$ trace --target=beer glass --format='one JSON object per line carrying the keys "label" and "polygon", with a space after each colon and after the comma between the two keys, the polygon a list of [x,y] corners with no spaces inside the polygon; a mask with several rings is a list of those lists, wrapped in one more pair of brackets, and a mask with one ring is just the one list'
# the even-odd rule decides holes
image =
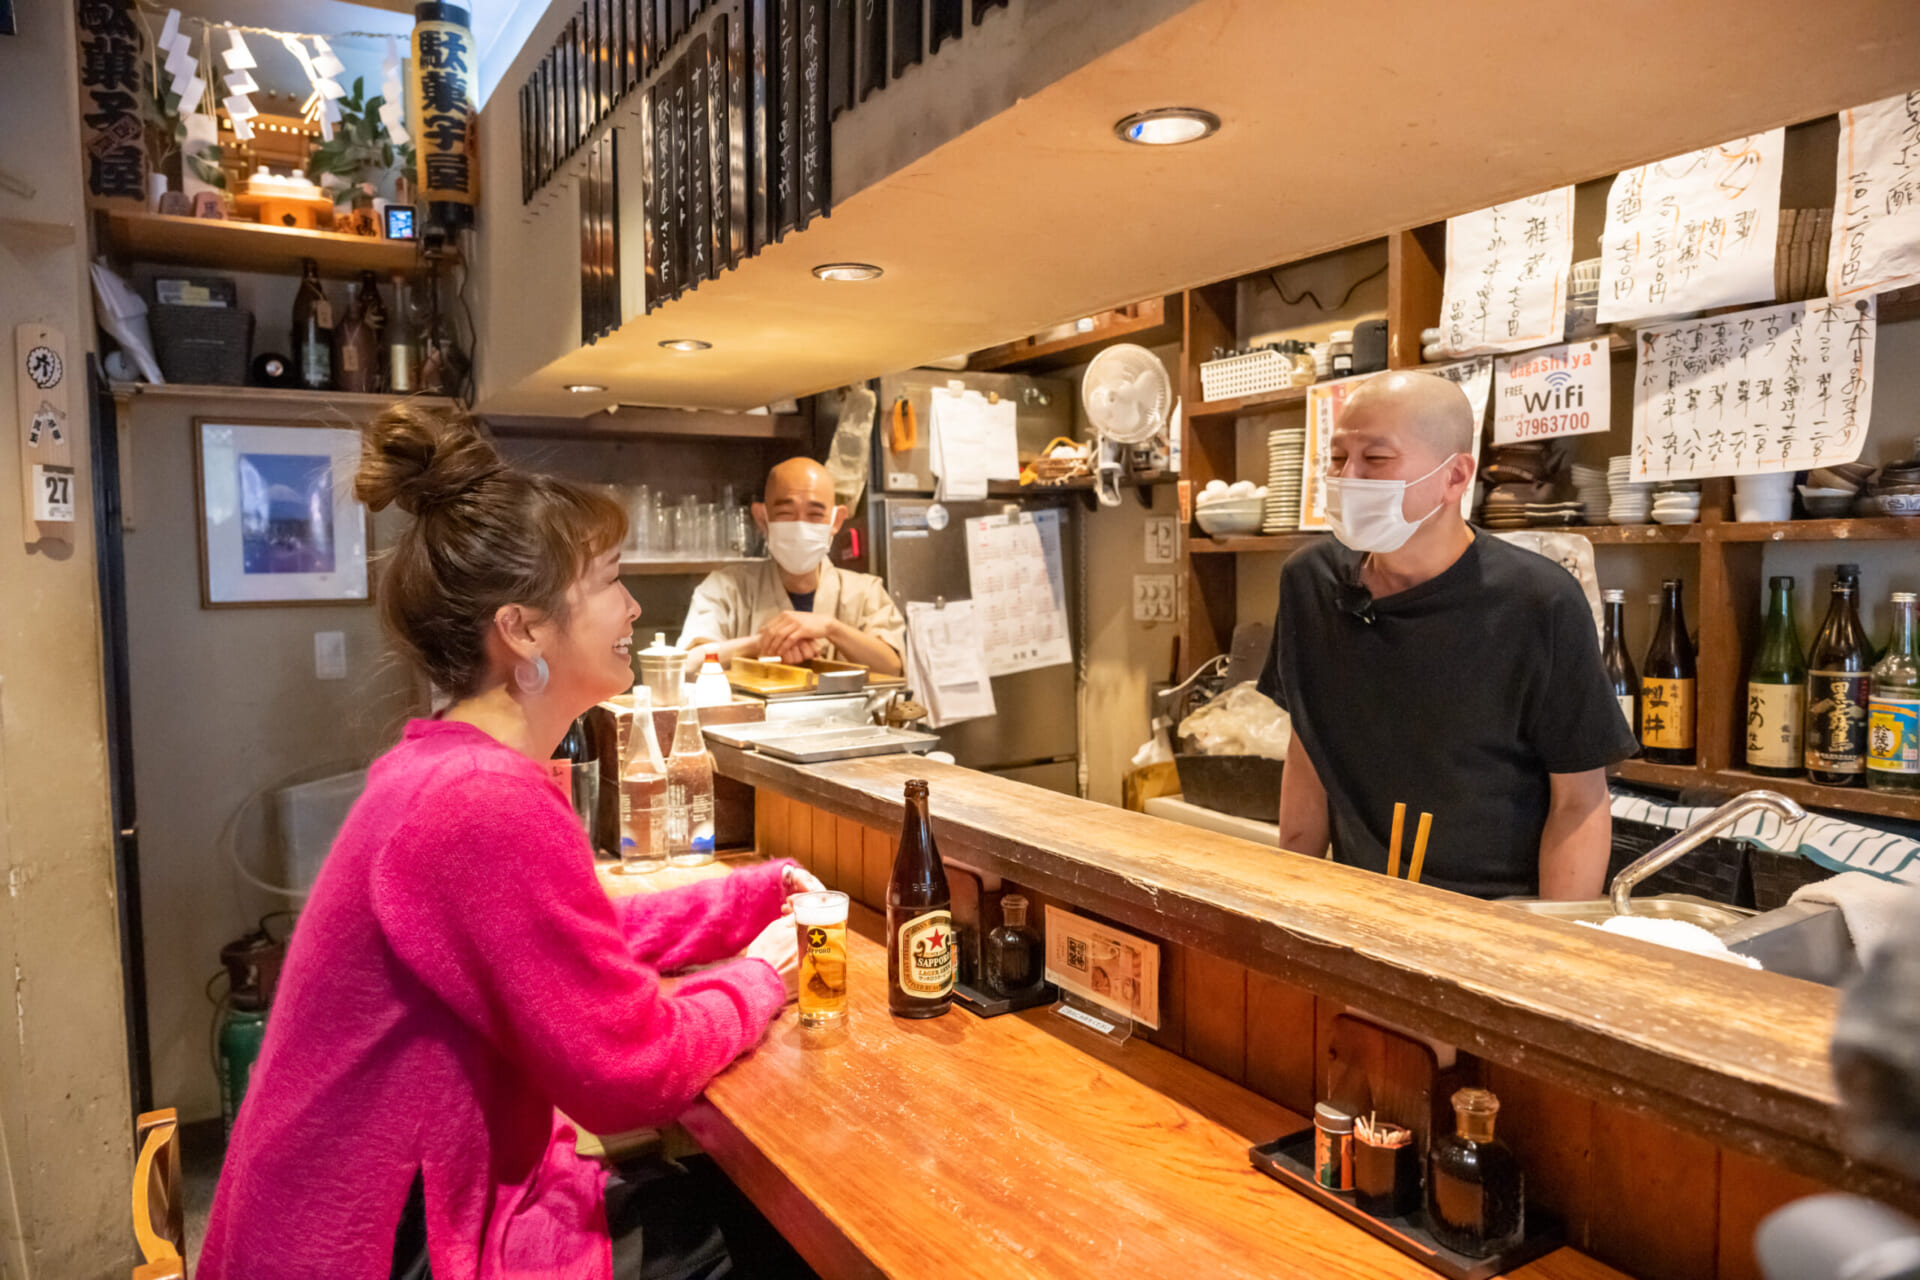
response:
{"label": "beer glass", "polygon": [[798,997],[799,1021],[806,1027],[831,1026],[845,1017],[847,1010],[847,942],[848,894],[837,891],[820,891],[795,894],[789,899],[798,933],[799,965]]}

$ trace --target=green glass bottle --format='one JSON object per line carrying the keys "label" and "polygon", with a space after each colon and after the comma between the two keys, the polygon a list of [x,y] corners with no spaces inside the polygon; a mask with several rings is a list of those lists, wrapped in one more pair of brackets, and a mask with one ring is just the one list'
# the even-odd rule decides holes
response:
{"label": "green glass bottle", "polygon": [[1794,580],[1790,575],[1770,578],[1770,602],[1761,644],[1748,671],[1746,691],[1746,766],[1751,772],[1772,777],[1798,777],[1803,771],[1806,684],[1807,670],[1794,619]]}
{"label": "green glass bottle", "polygon": [[1920,794],[1920,624],[1917,620],[1916,594],[1896,591],[1891,597],[1893,620],[1892,637],[1886,654],[1873,669],[1869,699],[1867,785],[1876,791],[1910,795]]}

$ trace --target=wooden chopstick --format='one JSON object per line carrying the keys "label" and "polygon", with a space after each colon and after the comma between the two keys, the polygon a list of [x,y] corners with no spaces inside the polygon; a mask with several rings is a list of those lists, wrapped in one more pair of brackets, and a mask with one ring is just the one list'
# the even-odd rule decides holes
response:
{"label": "wooden chopstick", "polygon": [[1389,878],[1397,878],[1399,874],[1401,845],[1402,841],[1406,806],[1403,802],[1396,802],[1393,815],[1388,872]]}
{"label": "wooden chopstick", "polygon": [[1420,817],[1412,855],[1408,878],[1410,883],[1419,883],[1422,872],[1432,819],[1431,813],[1423,812]]}

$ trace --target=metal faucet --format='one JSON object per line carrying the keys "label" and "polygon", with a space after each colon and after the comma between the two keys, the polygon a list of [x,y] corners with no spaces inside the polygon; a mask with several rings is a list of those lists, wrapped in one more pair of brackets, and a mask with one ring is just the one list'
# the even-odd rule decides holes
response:
{"label": "metal faucet", "polygon": [[1787,822],[1796,822],[1806,817],[1804,809],[1790,798],[1771,790],[1751,790],[1736,796],[1627,866],[1613,878],[1609,891],[1614,915],[1631,915],[1630,896],[1634,886],[1666,867],[1713,836],[1731,826],[1751,811],[1764,810]]}

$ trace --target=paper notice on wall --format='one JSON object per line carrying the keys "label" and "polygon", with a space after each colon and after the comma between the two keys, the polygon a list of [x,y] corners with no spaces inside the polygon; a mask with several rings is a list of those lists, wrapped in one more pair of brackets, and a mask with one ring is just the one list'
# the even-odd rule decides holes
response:
{"label": "paper notice on wall", "polygon": [[1564,336],[1567,285],[1571,267],[1574,190],[1571,185],[1447,220],[1446,267],[1441,313],[1442,347],[1458,355],[1512,351],[1559,341]]}
{"label": "paper notice on wall", "polygon": [[938,479],[936,497],[942,500],[976,500],[986,496],[988,481],[1019,479],[1015,405],[1009,400],[989,397],[957,385],[933,388],[930,398],[930,464]]}
{"label": "paper notice on wall", "polygon": [[1339,415],[1352,391],[1367,380],[1367,376],[1312,383],[1307,388],[1305,419],[1305,443],[1301,482],[1301,510],[1299,528],[1303,530],[1326,530],[1330,527],[1326,517],[1325,484],[1328,473],[1330,440]]}
{"label": "paper notice on wall", "polygon": [[1785,130],[1775,129],[1619,173],[1610,190],[1601,247],[1601,271],[1597,320],[1605,324],[1772,299]]}
{"label": "paper notice on wall", "polygon": [[983,640],[971,601],[949,601],[942,604],[909,601],[907,608],[909,681],[929,708],[928,725],[936,729],[967,720],[995,716],[996,706],[985,662]]}
{"label": "paper notice on wall", "polygon": [[1642,328],[1638,333],[1632,432],[1633,478],[1638,481],[1802,470],[1851,461],[1860,454],[1869,425],[1877,328],[1874,298],[1784,304],[1710,318]]}
{"label": "paper notice on wall", "polygon": [[1840,113],[1835,209],[1829,258],[1827,293],[1840,299],[1878,293],[1920,283],[1920,89]]}
{"label": "paper notice on wall", "polygon": [[1606,340],[1592,340],[1536,350],[1497,361],[1498,389],[1495,404],[1493,443],[1500,445],[1606,431],[1610,425],[1611,352]]}
{"label": "paper notice on wall", "polygon": [[981,632],[988,674],[996,676],[1069,663],[1073,658],[1067,614],[1061,543],[1061,516],[1058,510],[1041,510],[967,520],[970,583],[976,622]]}
{"label": "paper notice on wall", "polygon": [[[1455,382],[1467,396],[1473,421],[1472,456],[1477,472],[1487,412],[1492,393],[1493,362],[1491,357],[1483,356],[1422,370]],[[1473,499],[1473,489],[1470,485],[1461,500],[1462,519],[1470,518]]]}

